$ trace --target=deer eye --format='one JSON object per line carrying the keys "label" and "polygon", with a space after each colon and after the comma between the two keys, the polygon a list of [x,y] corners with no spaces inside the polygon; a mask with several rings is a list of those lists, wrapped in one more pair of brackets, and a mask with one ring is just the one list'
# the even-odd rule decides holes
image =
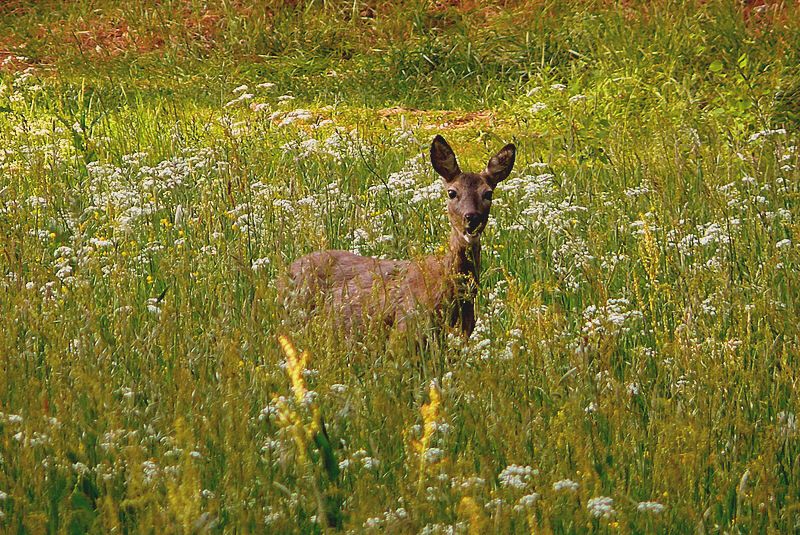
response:
{"label": "deer eye", "polygon": [[449,189],[448,191],[448,195],[450,199],[452,199],[456,198],[457,194],[456,190],[452,189]]}
{"label": "deer eye", "polygon": [[483,199],[487,201],[491,201],[493,196],[493,191],[490,190],[490,191],[485,192],[483,196]]}

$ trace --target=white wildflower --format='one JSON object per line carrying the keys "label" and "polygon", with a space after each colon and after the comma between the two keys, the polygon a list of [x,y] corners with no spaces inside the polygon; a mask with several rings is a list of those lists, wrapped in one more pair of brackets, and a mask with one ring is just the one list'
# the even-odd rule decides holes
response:
{"label": "white wildflower", "polygon": [[268,506],[267,509],[268,513],[264,517],[264,525],[268,526],[280,520],[282,516],[280,511],[273,512],[273,508]]}
{"label": "white wildflower", "polygon": [[665,506],[657,502],[649,501],[639,502],[637,506],[637,511],[645,513],[659,514],[665,510]]}
{"label": "white wildflower", "polygon": [[561,491],[576,492],[579,487],[579,483],[569,479],[565,479],[554,482],[552,487],[554,491]]}
{"label": "white wildflower", "polygon": [[451,487],[460,489],[463,491],[483,487],[485,484],[485,479],[475,476],[465,478],[453,478],[451,481]]}
{"label": "white wildflower", "polygon": [[27,204],[32,208],[42,208],[46,207],[48,203],[46,199],[42,197],[32,196],[27,199]]}
{"label": "white wildflower", "polygon": [[147,460],[142,463],[142,467],[144,479],[144,483],[148,484],[154,481],[158,476],[160,471],[159,467],[155,462],[151,460]]}
{"label": "white wildflower", "polygon": [[286,126],[294,123],[300,121],[307,121],[312,120],[314,116],[309,110],[301,109],[297,109],[284,114],[282,119],[279,124],[279,126]]}
{"label": "white wildflower", "polygon": [[102,238],[92,238],[89,240],[91,245],[98,248],[109,248],[113,246],[114,242],[108,239]]}
{"label": "white wildflower", "polygon": [[651,192],[650,185],[646,183],[642,183],[642,184],[636,187],[628,188],[625,191],[625,195],[630,198],[632,198],[640,196],[645,195]]}
{"label": "white wildflower", "polygon": [[704,313],[711,317],[716,317],[717,313],[717,310],[713,303],[713,297],[707,297],[701,304],[701,308]]}
{"label": "white wildflower", "polygon": [[383,517],[370,517],[364,522],[363,527],[369,530],[378,528],[382,526],[383,522]]}
{"label": "white wildflower", "polygon": [[81,462],[75,462],[72,466],[73,470],[77,473],[81,475],[85,475],[90,471],[89,467],[85,464]]}
{"label": "white wildflower", "polygon": [[157,316],[161,314],[161,309],[159,305],[159,302],[157,298],[150,298],[147,302],[147,310],[151,313]]}
{"label": "white wildflower", "polygon": [[65,246],[61,246],[54,250],[54,255],[53,253],[54,258],[68,257],[73,256],[74,252],[72,248]]}
{"label": "white wildflower", "polygon": [[607,333],[611,334],[626,333],[631,330],[631,324],[637,322],[643,318],[643,314],[639,311],[630,309],[630,302],[624,298],[609,298],[605,304],[599,307],[592,305],[587,306],[583,313],[585,322],[582,331],[585,334],[600,334]]}
{"label": "white wildflower", "polygon": [[432,447],[425,450],[424,455],[424,459],[427,464],[434,464],[438,462],[444,458],[444,451],[439,448]]}
{"label": "white wildflower", "polygon": [[591,515],[597,518],[603,517],[607,519],[615,516],[616,512],[613,508],[613,499],[609,497],[594,497],[587,501],[587,507]]}
{"label": "white wildflower", "polygon": [[501,498],[496,498],[489,501],[484,506],[488,511],[492,511],[500,509],[506,502]]}
{"label": "white wildflower", "polygon": [[512,464],[503,469],[498,478],[502,487],[510,487],[519,489],[523,489],[527,487],[530,481],[532,476],[538,474],[538,471],[529,466],[523,466]]}
{"label": "white wildflower", "polygon": [[518,512],[522,512],[530,509],[534,507],[540,496],[539,494],[534,492],[530,494],[522,496],[514,507],[514,511]]}
{"label": "white wildflower", "polygon": [[252,261],[251,268],[254,271],[260,271],[265,269],[270,263],[270,259],[267,257],[261,257],[263,258],[258,258]]}
{"label": "white wildflower", "polygon": [[[228,102],[224,105],[225,108],[233,106],[238,103],[248,100],[253,99],[254,95],[250,93],[243,93],[232,100]],[[237,126],[236,124],[231,126]]]}
{"label": "white wildflower", "polygon": [[783,127],[778,129],[766,129],[762,131],[757,132],[751,135],[748,140],[749,142],[753,142],[759,139],[776,135],[785,135],[786,131]]}
{"label": "white wildflower", "polygon": [[73,271],[72,267],[68,265],[63,265],[56,273],[57,278],[63,281],[69,277],[70,277]]}
{"label": "white wildflower", "polygon": [[365,457],[361,460],[364,468],[370,470],[377,469],[381,463],[378,459],[371,457]]}

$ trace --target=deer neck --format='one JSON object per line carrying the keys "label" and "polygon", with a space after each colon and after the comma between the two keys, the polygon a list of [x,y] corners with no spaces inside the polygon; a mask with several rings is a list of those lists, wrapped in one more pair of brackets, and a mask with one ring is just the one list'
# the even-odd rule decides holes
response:
{"label": "deer neck", "polygon": [[448,324],[453,327],[458,326],[466,337],[470,336],[476,324],[474,303],[478,288],[480,268],[480,244],[478,238],[468,239],[461,233],[453,229],[449,242],[449,249],[443,260],[446,279],[443,296],[449,296],[450,304],[448,315]]}
{"label": "deer neck", "polygon": [[445,258],[445,266],[448,272],[455,280],[459,289],[469,289],[467,295],[474,297],[479,282],[480,266],[480,255],[481,249],[479,237],[469,239],[462,233],[452,229],[449,241],[449,248]]}

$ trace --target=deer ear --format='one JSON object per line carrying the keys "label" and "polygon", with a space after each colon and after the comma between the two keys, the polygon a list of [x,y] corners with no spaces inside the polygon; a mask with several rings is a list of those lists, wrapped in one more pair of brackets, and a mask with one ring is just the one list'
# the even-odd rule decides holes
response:
{"label": "deer ear", "polygon": [[515,160],[515,155],[516,149],[514,144],[508,144],[489,160],[485,172],[493,188],[496,184],[508,177],[513,167]]}
{"label": "deer ear", "polygon": [[435,170],[446,182],[450,182],[461,173],[460,169],[457,162],[456,157],[452,149],[446,141],[441,135],[437,135],[434,139],[431,146],[430,151],[431,162]]}

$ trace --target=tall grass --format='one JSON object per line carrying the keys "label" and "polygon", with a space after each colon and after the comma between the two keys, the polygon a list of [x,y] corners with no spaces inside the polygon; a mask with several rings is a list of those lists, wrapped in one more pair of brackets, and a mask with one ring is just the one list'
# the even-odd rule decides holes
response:
{"label": "tall grass", "polygon": [[[8,36],[0,97],[0,413],[0,527],[7,532],[316,532],[339,528],[356,532],[792,532],[798,526],[798,285],[797,12],[791,5],[746,14],[733,2],[684,3],[520,2],[470,8],[464,3],[148,3],[104,3],[19,3],[1,8],[0,34]],[[343,248],[374,256],[413,258],[443,250],[448,235],[443,195],[424,155],[434,132],[446,135],[465,169],[480,169],[503,142],[518,143],[518,166],[498,191],[486,233],[478,327],[468,342],[451,335],[424,347],[389,344],[378,332],[342,339],[330,319],[282,307],[275,282],[291,260],[319,248]]]}

